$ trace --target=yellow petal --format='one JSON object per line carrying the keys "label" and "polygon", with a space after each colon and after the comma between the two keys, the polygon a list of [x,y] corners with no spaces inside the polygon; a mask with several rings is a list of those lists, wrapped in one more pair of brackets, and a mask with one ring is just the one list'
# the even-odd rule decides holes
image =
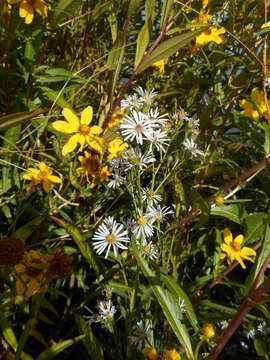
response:
{"label": "yellow petal", "polygon": [[48,180],[51,182],[56,183],[61,183],[62,182],[61,178],[58,177],[53,175],[49,175],[51,176],[48,176]]}
{"label": "yellow petal", "polygon": [[62,150],[62,152],[63,156],[64,156],[69,153],[73,151],[76,147],[78,143],[80,138],[80,134],[76,134],[72,136],[64,146]]}
{"label": "yellow petal", "polygon": [[84,135],[80,135],[79,141],[78,141],[80,144],[81,145],[79,150],[82,151],[85,143],[85,136]]}
{"label": "yellow petal", "polygon": [[34,16],[34,10],[30,3],[28,1],[24,0],[22,0],[21,4],[20,5],[19,11],[19,15],[21,18],[25,18],[25,22],[26,24],[30,24],[33,20]]}
{"label": "yellow petal", "polygon": [[102,153],[103,151],[102,145],[103,143],[101,138],[97,138],[86,136],[86,140],[90,147],[95,150],[99,153]]}
{"label": "yellow petal", "polygon": [[73,126],[73,128],[74,128],[78,129],[79,125],[80,125],[78,117],[75,115],[73,111],[67,108],[64,108],[62,111],[62,113],[65,118],[69,123],[69,124]]}
{"label": "yellow petal", "polygon": [[41,162],[40,165],[40,170],[44,172],[48,172],[50,170],[44,162]]}
{"label": "yellow petal", "polygon": [[242,260],[241,256],[239,255],[241,254],[236,254],[235,256],[235,260],[240,264],[243,269],[246,269],[246,267],[243,261]]}
{"label": "yellow petal", "polygon": [[16,282],[16,293],[19,295],[23,295],[25,291],[26,288],[23,282],[18,279]]}
{"label": "yellow petal", "polygon": [[101,134],[103,130],[98,126],[92,126],[90,129],[89,134],[90,136],[97,135]]}
{"label": "yellow petal", "polygon": [[227,255],[225,253],[221,253],[220,255],[220,259],[223,260]]}
{"label": "yellow petal", "polygon": [[54,129],[60,132],[69,134],[75,132],[77,132],[78,128],[78,126],[70,123],[65,121],[55,121],[52,125]]}
{"label": "yellow petal", "polygon": [[35,0],[33,4],[34,8],[37,13],[43,17],[46,17],[47,16],[47,12],[48,8],[44,2],[40,0]]}
{"label": "yellow petal", "polygon": [[32,279],[29,284],[26,292],[26,296],[29,297],[30,297],[36,293],[40,290],[40,285],[36,279]]}
{"label": "yellow petal", "polygon": [[234,243],[237,247],[241,248],[241,246],[243,242],[244,238],[243,235],[239,235],[234,239]]}
{"label": "yellow petal", "polygon": [[261,29],[268,28],[270,28],[270,21],[269,21],[265,23],[261,26]]}
{"label": "yellow petal", "polygon": [[[241,250],[241,256],[246,258],[250,256],[256,256],[256,251],[251,248],[247,247],[243,247]],[[248,260],[250,260],[249,258]]]}
{"label": "yellow petal", "polygon": [[48,179],[44,179],[43,182],[43,188],[46,193],[48,193],[50,190],[50,181]]}
{"label": "yellow petal", "polygon": [[230,245],[231,244],[233,239],[232,234],[229,228],[225,228],[224,231],[224,240],[227,245]]}
{"label": "yellow petal", "polygon": [[22,0],[8,0],[8,3],[11,4],[15,4],[20,2]]}
{"label": "yellow petal", "polygon": [[93,110],[91,106],[89,106],[83,110],[81,114],[81,124],[84,124],[89,125],[91,123],[93,115]]}

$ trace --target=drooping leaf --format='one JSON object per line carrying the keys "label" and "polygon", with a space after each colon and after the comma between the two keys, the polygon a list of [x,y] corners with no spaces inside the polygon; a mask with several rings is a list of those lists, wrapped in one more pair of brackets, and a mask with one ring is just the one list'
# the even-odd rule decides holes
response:
{"label": "drooping leaf", "polygon": [[194,356],[189,335],[187,330],[184,324],[182,324],[180,319],[181,317],[180,309],[178,304],[178,300],[172,293],[167,290],[163,289],[157,280],[156,276],[149,267],[146,261],[140,256],[138,248],[134,239],[133,238],[132,242],[132,250],[137,262],[143,273],[149,282],[152,289],[171,327],[184,349],[188,359],[194,359]]}
{"label": "drooping leaf", "polygon": [[212,215],[224,217],[238,224],[240,224],[240,213],[239,206],[236,204],[232,204],[228,205],[225,205],[212,207],[210,212],[211,214]]}
{"label": "drooping leaf", "polygon": [[69,347],[84,339],[85,337],[85,335],[81,335],[71,339],[70,339],[54,344],[48,349],[47,349],[44,351],[38,356],[36,360],[49,360],[54,358],[59,354]]}

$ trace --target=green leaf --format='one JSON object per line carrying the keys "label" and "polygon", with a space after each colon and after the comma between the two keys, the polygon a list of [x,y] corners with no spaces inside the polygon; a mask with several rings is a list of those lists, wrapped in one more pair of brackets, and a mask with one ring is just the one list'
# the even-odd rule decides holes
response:
{"label": "green leaf", "polygon": [[195,312],[194,312],[192,304],[187,295],[184,291],[178,284],[175,279],[171,276],[166,274],[162,274],[162,279],[168,288],[179,300],[180,297],[180,300],[184,300],[185,308],[186,312],[185,313],[187,316],[189,320],[195,331],[199,331],[198,322]]}
{"label": "green leaf", "polygon": [[56,223],[67,231],[72,237],[79,249],[81,253],[84,257],[90,264],[94,270],[97,276],[98,274],[99,276],[99,267],[94,253],[92,249],[86,240],[85,237],[80,231],[77,227],[71,224],[53,216],[50,217],[56,222]]}
{"label": "green leaf", "polygon": [[163,3],[162,11],[161,22],[160,24],[161,30],[165,30],[167,24],[167,20],[169,17],[171,10],[172,6],[174,2],[173,0],[164,0]]}
{"label": "green leaf", "polygon": [[152,64],[160,60],[162,60],[176,53],[177,51],[185,46],[192,40],[202,32],[207,27],[203,27],[198,30],[194,31],[189,31],[164,41],[157,47],[140,67],[139,67],[138,71],[140,72],[151,66],[152,66]]}
{"label": "green leaf", "polygon": [[13,165],[14,155],[13,151],[14,151],[16,147],[16,143],[19,139],[21,134],[21,124],[18,124],[18,125],[10,128],[6,130],[4,136],[3,146],[4,154],[6,151],[6,155],[2,156],[1,160],[3,160],[3,162],[0,161],[0,163],[2,167],[2,188],[3,192],[6,192],[12,185],[12,176],[11,171],[13,170],[12,163]]}
{"label": "green leaf", "polygon": [[141,0],[131,0],[129,3],[128,12],[128,16],[130,16],[131,17],[136,11],[140,6],[140,3],[143,1]]}
{"label": "green leaf", "polygon": [[39,216],[27,223],[15,231],[12,235],[23,240],[25,240],[31,236],[33,232],[35,232],[39,230],[41,224],[44,220],[44,216]]}
{"label": "green leaf", "polygon": [[52,21],[55,25],[59,25],[62,21],[65,21],[68,16],[72,16],[80,7],[82,2],[82,0],[60,0],[55,4],[54,5],[54,11],[52,15]]}
{"label": "green leaf", "polygon": [[136,68],[137,66],[140,62],[143,57],[149,43],[150,37],[149,27],[149,23],[147,20],[141,29],[138,36],[137,41],[136,53],[134,67]]}
{"label": "green leaf", "polygon": [[0,325],[2,332],[4,338],[15,352],[18,346],[17,340],[12,328],[9,326],[8,321],[4,316],[0,314]]}
{"label": "green leaf", "polygon": [[25,121],[30,120],[38,116],[39,115],[44,113],[48,111],[48,109],[46,108],[39,108],[39,109],[32,111],[23,112],[10,114],[5,116],[0,117],[0,132],[5,130],[9,128],[25,122]]}
{"label": "green leaf", "polygon": [[21,354],[29,336],[31,331],[34,326],[34,319],[30,319],[26,324],[23,332],[21,336],[19,341],[17,350],[15,354],[14,360],[19,360],[21,356]]}
{"label": "green leaf", "polygon": [[265,223],[267,216],[265,213],[259,212],[261,213],[254,213],[249,215],[245,220],[245,237],[244,241],[245,245],[251,244],[259,240],[263,233],[264,233],[266,224]]}
{"label": "green leaf", "polygon": [[268,123],[267,124],[263,124],[264,132],[265,130],[265,135],[264,150],[266,155],[270,153],[270,127]]}
{"label": "green leaf", "polygon": [[194,356],[188,332],[184,324],[180,322],[181,314],[177,298],[173,294],[168,291],[164,289],[158,284],[156,275],[152,271],[148,266],[147,262],[140,256],[138,248],[134,239],[131,242],[133,252],[138,264],[147,280],[148,280],[153,291],[170,325],[176,336],[182,345],[186,354],[188,359],[194,359]]}
{"label": "green leaf", "polygon": [[240,210],[238,205],[236,204],[231,204],[229,205],[215,206],[211,208],[210,214],[212,215],[224,217],[238,224],[240,224]]}
{"label": "green leaf", "polygon": [[67,108],[71,109],[72,107],[68,102],[67,103],[63,97],[64,96],[59,96],[57,92],[47,87],[40,87],[40,88],[45,96],[46,97],[53,103],[54,103],[56,99],[56,104],[62,108]]}
{"label": "green leaf", "polygon": [[75,314],[75,318],[76,322],[79,332],[85,336],[82,340],[83,343],[88,353],[90,359],[95,360],[104,360],[103,350],[97,339],[95,337],[90,326],[86,323],[82,316],[78,315],[80,314]]}
{"label": "green leaf", "polygon": [[67,348],[75,344],[81,340],[85,338],[85,335],[81,335],[72,339],[66,340],[56,344],[52,345],[51,348],[47,349],[40,354],[37,358],[36,360],[49,360],[54,358],[63,351]]}
{"label": "green leaf", "polygon": [[26,43],[24,56],[26,60],[31,61],[33,61],[35,57],[36,53],[31,41],[27,41]]}

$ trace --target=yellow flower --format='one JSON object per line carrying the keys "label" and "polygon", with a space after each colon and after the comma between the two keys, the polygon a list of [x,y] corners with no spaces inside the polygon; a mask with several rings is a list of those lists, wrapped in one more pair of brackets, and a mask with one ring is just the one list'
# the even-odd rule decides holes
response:
{"label": "yellow flower", "polygon": [[221,206],[222,206],[224,202],[224,198],[222,194],[220,193],[216,195],[215,200],[216,205]]}
{"label": "yellow flower", "polygon": [[62,132],[68,134],[73,134],[68,141],[64,146],[61,153],[65,156],[65,155],[73,151],[77,146],[77,144],[80,144],[80,151],[82,151],[86,141],[89,146],[97,152],[102,153],[103,139],[99,136],[103,130],[98,126],[94,126],[90,127],[89,124],[91,123],[93,115],[93,110],[91,106],[89,106],[82,111],[82,112],[80,121],[73,111],[65,107],[62,112],[63,115],[67,121],[55,121],[52,125],[57,131]]}
{"label": "yellow flower", "polygon": [[261,26],[261,29],[268,28],[270,28],[270,21],[269,21],[265,23]]}
{"label": "yellow flower", "polygon": [[158,360],[158,354],[155,348],[153,347],[146,347],[142,349],[142,352],[145,357],[150,360]]}
{"label": "yellow flower", "polygon": [[16,291],[18,295],[24,295],[28,298],[38,292],[46,290],[47,286],[47,269],[46,260],[41,258],[38,252],[34,250],[29,250],[31,251],[25,253],[23,263],[19,264],[15,266],[13,274],[16,280]]}
{"label": "yellow flower", "polygon": [[215,324],[209,323],[205,324],[204,323],[203,329],[203,333],[206,339],[209,340],[213,338],[216,334],[216,329],[214,325]]}
{"label": "yellow flower", "polygon": [[42,183],[42,184],[44,191],[48,193],[50,191],[50,187],[51,183],[61,183],[62,181],[59,177],[52,175],[52,169],[47,166],[44,162],[40,162],[40,169],[30,168],[29,168],[27,173],[23,175],[23,179],[32,181],[32,185],[36,186]]}
{"label": "yellow flower", "polygon": [[[81,164],[81,166],[77,168],[77,176],[80,176],[83,171],[85,175],[88,183],[89,183],[91,188],[93,188],[95,183],[96,178],[102,182],[107,181],[110,175],[110,172],[107,165],[103,167],[97,155],[90,155],[86,150],[84,153],[84,158],[83,156],[79,156],[78,158]],[[92,180],[90,183],[89,176],[90,174],[92,178]]]}
{"label": "yellow flower", "polygon": [[162,360],[181,360],[181,357],[179,353],[176,349],[171,349],[173,350],[166,351],[164,355],[162,356]]}
{"label": "yellow flower", "polygon": [[10,4],[15,4],[20,2],[19,15],[20,17],[25,19],[25,24],[29,24],[32,23],[34,16],[34,9],[40,16],[45,17],[47,17],[48,7],[48,5],[42,0],[8,0],[9,5]]}
{"label": "yellow flower", "polygon": [[210,27],[210,28],[204,31],[199,35],[196,38],[196,46],[201,46],[201,47],[210,42],[214,42],[218,44],[220,44],[224,42],[224,38],[223,34],[226,32],[224,28]]}
{"label": "yellow flower", "polygon": [[119,124],[122,120],[124,116],[124,110],[120,110],[120,111],[115,112],[112,116],[110,120],[106,129],[106,130],[111,128]]}
{"label": "yellow flower", "polygon": [[[257,107],[256,107],[254,103],[250,102],[245,99],[240,100],[240,107],[244,109],[243,114],[244,116],[252,118],[254,120],[258,120],[260,116],[260,113],[265,116],[267,117],[267,107],[265,102],[263,93],[261,92],[256,88],[253,88],[251,94],[251,99],[256,103]],[[270,100],[269,103],[269,108],[270,106]]]}
{"label": "yellow flower", "polygon": [[122,155],[123,151],[127,148],[128,148],[128,144],[124,142],[123,141],[121,138],[117,138],[109,142],[108,149],[109,153],[110,153],[108,157],[109,160],[113,158],[120,158]]}
{"label": "yellow flower", "polygon": [[224,230],[224,243],[221,244],[221,249],[225,252],[220,255],[221,259],[224,259],[226,256],[228,264],[230,264],[235,260],[240,264],[243,269],[247,268],[246,267],[242,259],[243,259],[254,262],[255,261],[249,257],[252,256],[256,256],[256,253],[252,248],[246,247],[241,248],[242,243],[244,238],[243,235],[238,235],[234,240],[230,229],[226,228]]}
{"label": "yellow flower", "polygon": [[156,71],[159,75],[163,76],[165,72],[165,64],[167,63],[168,59],[164,59],[162,60],[157,61],[151,65],[153,66],[151,67],[154,67]]}

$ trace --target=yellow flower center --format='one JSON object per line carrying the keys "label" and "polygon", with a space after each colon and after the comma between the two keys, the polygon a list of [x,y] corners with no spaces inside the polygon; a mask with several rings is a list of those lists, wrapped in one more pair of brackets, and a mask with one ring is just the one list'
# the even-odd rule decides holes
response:
{"label": "yellow flower center", "polygon": [[147,219],[145,217],[141,216],[137,219],[139,220],[137,221],[139,225],[143,225],[142,226],[146,224],[147,223]]}
{"label": "yellow flower center", "polygon": [[232,245],[233,250],[237,251],[237,252],[241,250],[241,245],[237,243],[233,242]]}
{"label": "yellow flower center", "polygon": [[89,126],[85,124],[81,124],[78,129],[78,131],[80,134],[85,136],[89,134],[90,128]]}
{"label": "yellow flower center", "polygon": [[115,243],[116,239],[114,235],[112,234],[110,234],[106,236],[106,239],[109,244],[111,244]]}

